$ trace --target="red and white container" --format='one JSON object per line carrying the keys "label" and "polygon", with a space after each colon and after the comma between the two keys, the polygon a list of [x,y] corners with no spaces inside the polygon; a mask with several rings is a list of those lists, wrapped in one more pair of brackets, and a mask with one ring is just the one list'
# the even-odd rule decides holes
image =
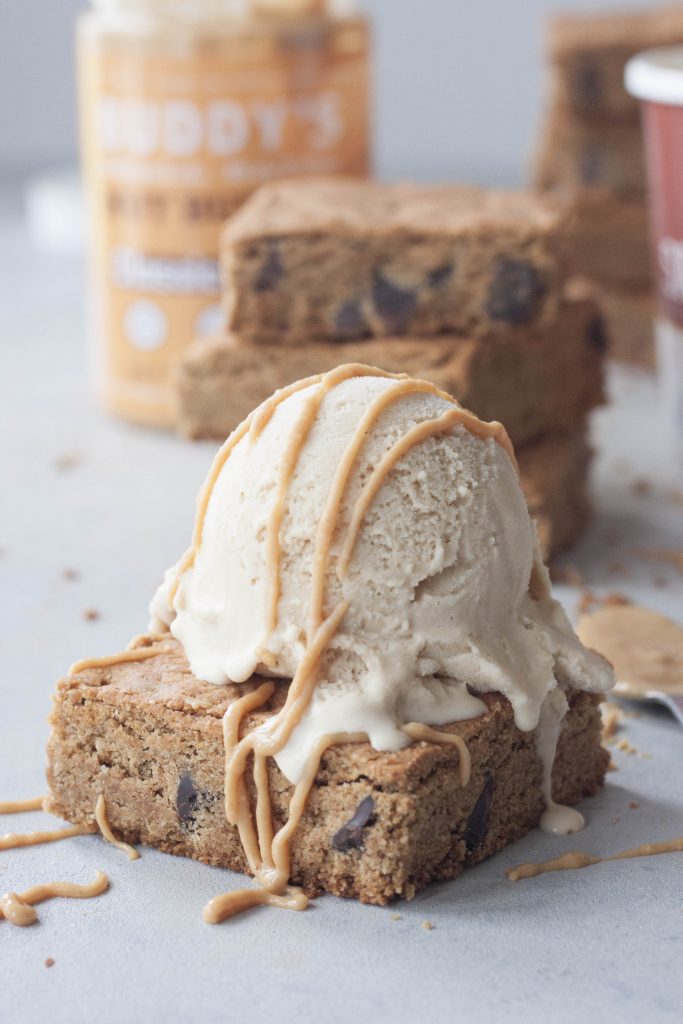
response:
{"label": "red and white container", "polygon": [[658,299],[657,340],[658,371],[662,394],[662,407],[673,448],[677,474],[683,480],[683,46],[645,51],[631,59],[626,66],[625,83],[628,92],[641,101],[648,179],[650,221]]}

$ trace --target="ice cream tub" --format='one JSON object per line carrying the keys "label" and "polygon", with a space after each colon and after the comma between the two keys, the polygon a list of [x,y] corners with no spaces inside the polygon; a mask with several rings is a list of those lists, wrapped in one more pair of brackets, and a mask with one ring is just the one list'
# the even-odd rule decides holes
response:
{"label": "ice cream tub", "polygon": [[626,66],[625,83],[627,90],[641,101],[641,106],[648,180],[648,200],[658,303],[658,316],[656,328],[658,371],[661,390],[662,409],[676,473],[683,480],[683,47],[649,49],[633,57]]}

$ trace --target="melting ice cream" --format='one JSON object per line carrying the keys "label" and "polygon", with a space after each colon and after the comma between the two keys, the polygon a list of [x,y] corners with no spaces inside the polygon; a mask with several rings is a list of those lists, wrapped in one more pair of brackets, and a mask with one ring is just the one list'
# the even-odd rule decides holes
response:
{"label": "melting ice cream", "polygon": [[[494,690],[507,696],[522,731],[542,726],[538,747],[546,764],[547,798],[555,741],[567,704],[564,692],[571,687],[591,691],[607,690],[614,682],[608,663],[582,646],[558,603],[552,599],[512,455],[503,431],[477,421],[436,389],[361,368],[340,368],[334,376],[300,383],[267,405],[229,441],[229,455],[218,459],[201,497],[194,547],[181,563],[169,570],[152,603],[152,628],[167,626],[183,646],[195,676],[216,683],[245,681],[254,673],[290,680],[297,675],[315,634],[333,610],[343,611],[316,664],[316,688],[275,760],[289,780],[297,783],[315,743],[332,732],[365,733],[376,750],[396,750],[411,742],[400,726],[411,721],[435,726],[480,715],[486,708],[477,695]],[[429,426],[447,419],[442,430]]]}

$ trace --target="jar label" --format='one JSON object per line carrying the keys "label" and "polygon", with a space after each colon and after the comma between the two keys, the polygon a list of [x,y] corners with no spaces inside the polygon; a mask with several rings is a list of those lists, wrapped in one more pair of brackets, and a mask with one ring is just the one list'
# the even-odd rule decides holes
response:
{"label": "jar label", "polygon": [[170,373],[181,352],[195,337],[215,332],[222,323],[219,290],[218,245],[221,224],[259,184],[274,178],[310,174],[366,174],[368,170],[368,119],[367,36],[362,22],[358,22],[349,47],[336,46],[336,30],[274,34],[258,56],[246,45],[243,54],[232,39],[228,57],[211,37],[192,44],[177,38],[162,56],[131,37],[81,38],[79,49],[83,159],[89,203],[93,308],[100,361],[98,373],[104,405],[126,417],[166,425],[174,420]]}

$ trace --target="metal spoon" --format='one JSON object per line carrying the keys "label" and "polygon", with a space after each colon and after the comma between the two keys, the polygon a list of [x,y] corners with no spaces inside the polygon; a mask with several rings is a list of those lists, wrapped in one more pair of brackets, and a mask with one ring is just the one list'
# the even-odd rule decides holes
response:
{"label": "metal spoon", "polygon": [[623,682],[617,682],[614,691],[615,695],[640,703],[652,703],[666,707],[681,725],[683,725],[683,693],[671,693],[663,690],[635,687],[631,684]]}

